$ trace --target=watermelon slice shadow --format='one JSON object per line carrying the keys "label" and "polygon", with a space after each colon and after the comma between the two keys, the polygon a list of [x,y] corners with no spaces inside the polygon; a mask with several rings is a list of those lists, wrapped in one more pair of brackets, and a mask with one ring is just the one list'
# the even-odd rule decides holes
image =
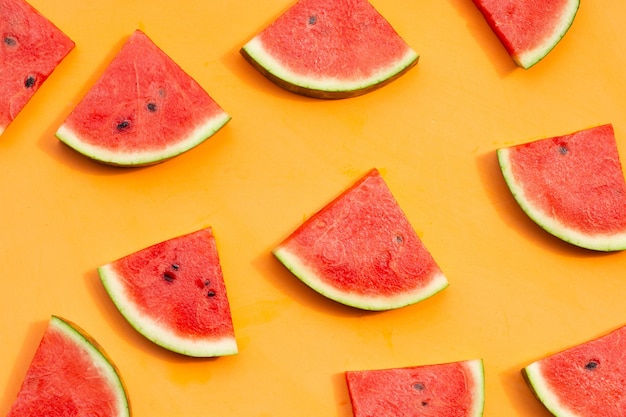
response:
{"label": "watermelon slice shadow", "polygon": [[529,363],[525,362],[510,367],[499,374],[500,385],[508,398],[512,409],[521,413],[523,412],[536,417],[554,417],[536,398],[528,388],[520,371],[520,370]]}
{"label": "watermelon slice shadow", "polygon": [[499,216],[509,228],[514,230],[527,240],[531,241],[549,250],[557,251],[567,256],[576,257],[594,257],[611,255],[611,252],[594,251],[570,244],[546,231],[535,223],[521,208],[511,193],[503,177],[495,151],[489,151],[476,156],[476,164],[478,173],[486,194]]}
{"label": "watermelon slice shadow", "polygon": [[[4,360],[3,363],[7,364],[11,363],[12,366],[9,372],[6,386],[0,395],[0,403],[5,404],[10,407],[16,397],[23,380],[26,374],[33,357],[48,324],[45,320],[30,323],[26,331],[26,335],[23,339],[22,344],[18,351],[18,356],[14,358]],[[0,410],[0,414],[7,415],[9,411],[8,407],[6,410]]]}
{"label": "watermelon slice shadow", "polygon": [[353,413],[348,390],[346,380],[345,372],[340,372],[332,375],[331,377],[336,405],[337,411],[336,417],[353,417]]}
{"label": "watermelon slice shadow", "polygon": [[476,42],[477,48],[479,48],[493,65],[500,78],[503,79],[519,68],[505,50],[496,36],[486,23],[481,13],[471,1],[457,0],[450,0],[450,2],[457,11],[459,15],[466,21],[466,26],[470,34]]}

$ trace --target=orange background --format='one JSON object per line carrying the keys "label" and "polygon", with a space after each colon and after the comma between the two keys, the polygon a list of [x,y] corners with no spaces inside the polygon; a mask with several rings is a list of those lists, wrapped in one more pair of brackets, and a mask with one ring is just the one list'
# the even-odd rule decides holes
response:
{"label": "orange background", "polygon": [[[285,0],[176,0],[116,0],[102,1],[30,0],[32,4],[78,44],[0,138],[0,265],[0,416],[8,412],[51,313],[75,321],[101,343],[120,369],[136,416],[351,417],[351,409],[343,377],[344,370],[396,367],[483,358],[486,372],[486,416],[549,416],[524,385],[518,369],[534,360],[626,324],[624,267],[626,253],[599,254],[576,248],[548,235],[525,216],[505,186],[494,153],[496,148],[606,123],[614,123],[620,152],[626,155],[626,65],[625,2],[618,0],[583,2],[571,29],[548,57],[527,71],[516,67],[470,0],[427,1],[371,0],[374,5],[421,56],[419,65],[385,88],[360,97],[338,101],[319,101],[287,93],[265,79],[239,56],[239,48],[293,3]],[[269,251],[303,221],[373,167],[378,167],[412,224],[449,279],[450,287],[427,301],[398,310],[376,313],[358,311],[325,299],[301,283],[274,259]],[[142,29],[211,94],[233,118],[223,129],[202,145],[166,163],[139,169],[119,169],[100,165],[63,146],[53,134],[134,29]],[[168,352],[145,340],[126,323],[108,298],[97,277],[96,267],[146,246],[209,225],[216,234],[240,351],[238,355],[213,359],[191,359]]]}

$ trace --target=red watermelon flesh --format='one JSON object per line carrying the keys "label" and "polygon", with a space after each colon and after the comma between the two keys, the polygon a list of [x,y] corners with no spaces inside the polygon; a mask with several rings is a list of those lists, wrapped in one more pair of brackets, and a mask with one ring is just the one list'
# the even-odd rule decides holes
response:
{"label": "red watermelon flesh", "polygon": [[162,347],[185,355],[208,357],[235,354],[237,349],[230,309],[215,240],[210,227],[195,232],[173,238],[151,246],[100,267],[98,271],[104,286],[113,301],[122,314],[138,332]]}
{"label": "red watermelon flesh", "polygon": [[315,290],[331,299],[350,306],[370,310],[385,310],[404,306],[415,303],[433,295],[446,287],[448,283],[441,270],[414,230],[378,171],[373,169],[329,204],[310,218],[273,250],[274,255],[301,280]]}
{"label": "red watermelon flesh", "polygon": [[330,2],[325,0],[299,0],[276,20],[243,46],[240,52],[254,67],[271,80],[289,91],[313,97],[334,99],[351,97],[366,93],[382,86],[397,78],[417,64],[418,56],[400,36],[385,18],[366,0],[342,0]]}
{"label": "red watermelon flesh", "polygon": [[62,60],[75,46],[74,42],[52,23],[29,4],[22,0],[0,0],[0,34],[4,37],[0,49],[0,70],[3,74],[0,78],[0,134],[4,131]]}
{"label": "red watermelon flesh", "polygon": [[626,417],[626,411],[626,332],[626,326],[600,337],[543,358],[523,368],[522,373],[527,383],[535,395],[551,413],[558,417]]}
{"label": "red watermelon flesh", "polygon": [[349,371],[345,373],[354,417],[417,417],[421,416],[446,417],[479,417],[483,415],[484,401],[484,377],[482,360],[477,359],[451,363],[379,370]]}
{"label": "red watermelon flesh", "polygon": [[566,241],[585,248],[599,250],[621,250],[626,248],[626,185],[612,125],[603,125],[561,136],[543,139],[528,143],[497,150],[499,162],[508,185],[520,205],[531,218],[546,230]]}
{"label": "red watermelon flesh", "polygon": [[473,0],[489,25],[508,52],[518,65],[527,69],[534,65],[548,54],[556,45],[570,28],[579,7],[579,0],[552,0],[530,1],[508,0]]}
{"label": "red watermelon flesh", "polygon": [[201,86],[164,52],[144,33],[137,30],[128,39],[102,75],[72,111],[56,133],[60,140],[84,155],[102,163],[121,166],[137,166],[153,164],[171,158],[196,146],[211,136],[229,121],[230,117],[209,95]]}
{"label": "red watermelon flesh", "polygon": [[125,388],[115,366],[99,344],[83,330],[73,323],[56,316],[52,316],[33,358],[17,397],[7,417],[45,416],[52,417],[84,416],[105,417],[129,417],[130,410]]}

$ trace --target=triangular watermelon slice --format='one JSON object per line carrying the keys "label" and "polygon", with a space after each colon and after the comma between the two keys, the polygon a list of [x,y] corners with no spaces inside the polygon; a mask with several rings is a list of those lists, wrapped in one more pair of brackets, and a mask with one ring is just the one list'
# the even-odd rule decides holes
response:
{"label": "triangular watermelon slice", "polygon": [[584,248],[602,251],[613,251],[626,249],[626,186],[612,125],[602,125],[561,136],[548,138],[497,150],[497,154],[504,177],[516,200],[531,219],[547,231],[568,242]]}
{"label": "triangular watermelon slice", "polygon": [[244,45],[240,52],[255,68],[276,84],[292,92],[317,98],[337,99],[357,96],[381,87],[404,74],[418,62],[418,55],[398,34],[385,18],[366,0],[299,0],[271,24]]}
{"label": "triangular watermelon slice", "polygon": [[294,232],[274,249],[273,253],[293,274],[316,291],[335,301],[354,307],[367,310],[387,310],[415,303],[431,296],[447,287],[448,281],[414,230],[377,169],[372,169],[361,179],[305,222]]}
{"label": "triangular watermelon slice", "polygon": [[103,284],[114,303],[122,314],[137,331],[153,342],[169,350],[189,356],[206,357],[228,355],[238,353],[230,309],[215,240],[210,227],[194,232],[173,238],[143,249],[100,267],[98,271]]}
{"label": "triangular watermelon slice", "polygon": [[523,376],[533,393],[551,413],[558,417],[622,417],[626,416],[626,342],[626,325],[607,334],[536,361],[522,369]]}
{"label": "triangular watermelon slice", "polygon": [[214,101],[202,87],[167,55],[144,33],[137,30],[128,39],[102,75],[78,104],[55,134],[60,140],[84,155],[106,164],[121,166],[139,166],[157,163],[178,155],[198,145],[224,126],[230,119],[229,115]]}
{"label": "triangular watermelon slice", "polygon": [[465,361],[431,365],[375,370],[349,371],[345,374],[354,417],[415,417],[419,416],[448,417],[479,417],[483,415],[484,403],[484,373],[482,360],[475,359]]}
{"label": "triangular watermelon slice", "polygon": [[0,0],[0,33],[3,38],[0,48],[0,71],[2,75],[0,79],[0,135],[4,131],[62,60],[74,48],[75,43],[51,22],[24,0]]}
{"label": "triangular watermelon slice", "polygon": [[520,67],[527,69],[533,66],[548,54],[559,42],[571,26],[579,8],[579,0],[551,0],[531,1],[509,0],[473,0],[476,5],[493,31],[511,56]]}
{"label": "triangular watermelon slice", "polygon": [[56,316],[52,316],[31,363],[16,399],[7,417],[45,416],[52,417],[79,416],[126,417],[130,416],[130,408],[125,388],[116,367],[100,345],[82,329],[72,322]]}

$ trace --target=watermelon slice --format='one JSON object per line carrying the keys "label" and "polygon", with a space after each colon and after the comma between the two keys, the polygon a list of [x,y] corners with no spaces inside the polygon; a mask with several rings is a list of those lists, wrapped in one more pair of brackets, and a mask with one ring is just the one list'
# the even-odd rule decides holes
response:
{"label": "watermelon slice", "polygon": [[81,153],[99,162],[120,166],[139,166],[152,164],[163,161],[191,149],[211,136],[230,120],[230,116],[208,95],[206,91],[142,32],[138,30],[132,34],[101,76],[58,129],[56,135],[60,140]]}
{"label": "watermelon slice", "polygon": [[561,136],[543,139],[528,143],[496,150],[504,177],[516,200],[531,219],[552,234],[572,244],[592,250],[611,251],[626,249],[626,187],[612,125],[602,125]]}
{"label": "watermelon slice", "polygon": [[600,337],[551,355],[536,361],[522,369],[522,374],[529,387],[546,408],[557,417],[626,417],[626,348],[626,325]]}
{"label": "watermelon slice", "polygon": [[345,374],[354,417],[410,417],[425,416],[448,417],[479,417],[483,415],[484,401],[484,373],[482,360],[475,359],[460,362],[378,370],[349,371]]}
{"label": "watermelon slice", "polygon": [[51,22],[29,4],[22,0],[0,0],[0,32],[4,38],[0,49],[0,70],[3,74],[0,78],[0,135],[4,131],[62,60],[74,48],[75,43]]}
{"label": "watermelon slice", "polygon": [[411,226],[408,220],[378,171],[374,168],[362,178],[325,207],[310,218],[273,250],[274,255],[297,277],[316,291],[335,301],[354,307],[367,310],[387,310],[415,303],[431,296],[447,287],[448,281]]}
{"label": "watermelon slice", "polygon": [[579,0],[552,0],[530,1],[508,0],[473,0],[489,25],[509,54],[520,67],[528,69],[545,57],[559,42],[570,28],[579,9]]}
{"label": "watermelon slice", "polygon": [[8,417],[42,416],[55,417],[78,416],[120,417],[130,417],[130,408],[124,385],[115,366],[99,344],[83,330],[74,323],[56,316],[51,316],[47,328],[36,351],[16,399],[9,412]]}
{"label": "watermelon slice", "polygon": [[189,356],[208,357],[235,354],[237,349],[230,309],[215,241],[211,228],[206,228],[156,244],[102,266],[98,270],[103,285],[120,312],[138,332],[158,345],[175,352]]}
{"label": "watermelon slice", "polygon": [[385,18],[366,0],[342,0],[330,2],[326,0],[300,0],[244,45],[240,52],[255,68],[276,84],[292,92],[317,98],[337,99],[357,96],[381,87],[404,74],[418,62],[418,55],[398,34]]}

